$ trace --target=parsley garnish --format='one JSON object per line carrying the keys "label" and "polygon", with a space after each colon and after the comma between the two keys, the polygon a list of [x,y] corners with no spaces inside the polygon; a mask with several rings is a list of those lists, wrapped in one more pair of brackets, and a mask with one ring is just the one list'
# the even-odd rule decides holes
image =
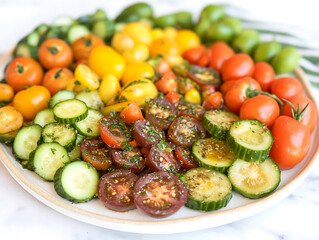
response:
{"label": "parsley garnish", "polygon": [[124,143],[123,147],[121,149],[124,151],[129,151],[133,149],[133,147],[130,143],[126,142],[127,143]]}
{"label": "parsley garnish", "polygon": [[146,194],[145,190],[144,192],[142,192],[141,191],[140,196],[142,196]]}
{"label": "parsley garnish", "polygon": [[51,148],[51,151],[53,155],[54,155],[57,150],[55,148]]}
{"label": "parsley garnish", "polygon": [[140,159],[140,157],[136,155],[132,157],[132,159],[131,157],[129,161],[132,163],[135,163],[139,161]]}
{"label": "parsley garnish", "polygon": [[87,133],[93,132],[91,128],[87,128]]}
{"label": "parsley garnish", "polygon": [[112,117],[115,117],[116,115],[115,111],[113,110],[111,110],[109,115]]}

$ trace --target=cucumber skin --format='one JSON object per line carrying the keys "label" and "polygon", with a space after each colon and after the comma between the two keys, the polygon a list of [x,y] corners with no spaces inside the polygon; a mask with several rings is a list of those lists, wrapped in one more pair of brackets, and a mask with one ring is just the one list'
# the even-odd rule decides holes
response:
{"label": "cucumber skin", "polygon": [[[74,161],[72,162],[71,162],[62,167],[59,168],[56,172],[54,176],[54,188],[57,194],[63,198],[68,200],[72,202],[73,203],[79,203],[86,202],[94,198],[94,196],[90,198],[79,200],[72,197],[65,192],[63,187],[62,184],[62,180],[61,182],[62,175],[64,168],[70,164],[76,162]],[[91,164],[87,163],[89,166],[90,164],[93,169],[93,167]]]}
{"label": "cucumber skin", "polygon": [[203,211],[207,212],[217,210],[221,208],[226,207],[227,205],[230,201],[232,197],[232,194],[230,193],[222,199],[216,202],[207,202],[203,201],[201,202],[197,200],[191,199],[193,198],[188,197],[187,201],[185,204],[185,206],[191,209]]}
{"label": "cucumber skin", "polygon": [[58,123],[73,124],[80,121],[85,119],[88,115],[88,110],[86,110],[86,112],[81,115],[80,115],[76,117],[67,119],[65,118],[61,118],[55,115],[54,114],[54,118]]}
{"label": "cucumber skin", "polygon": [[221,128],[213,124],[204,116],[202,122],[203,126],[210,134],[219,139],[224,140],[226,139],[226,134],[227,136],[228,129]]}
{"label": "cucumber skin", "polygon": [[[279,174],[279,178],[277,183],[273,188],[266,192],[259,194],[250,194],[243,191],[236,187],[232,182],[230,177],[229,176],[229,172],[227,177],[232,184],[232,189],[236,192],[240,194],[245,197],[252,199],[256,199],[261,198],[270,194],[276,190],[276,189],[279,185],[281,181],[281,174]],[[281,173],[281,171],[277,163],[276,163],[272,160],[275,165],[276,165],[276,169],[280,171],[278,172]],[[232,165],[236,162],[234,160],[234,163]],[[230,169],[232,167],[231,165]]]}

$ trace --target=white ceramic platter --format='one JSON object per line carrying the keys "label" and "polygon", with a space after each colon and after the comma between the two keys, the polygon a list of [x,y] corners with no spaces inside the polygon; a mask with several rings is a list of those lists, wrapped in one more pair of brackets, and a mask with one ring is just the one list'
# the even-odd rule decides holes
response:
{"label": "white ceramic platter", "polygon": [[[162,234],[186,232],[204,229],[222,225],[252,216],[269,208],[285,198],[291,193],[303,182],[318,154],[319,140],[319,132],[318,127],[313,134],[312,139],[312,145],[308,155],[303,161],[292,169],[283,171],[282,174],[282,180],[277,190],[271,195],[261,199],[255,200],[251,200],[243,197],[236,193],[233,193],[233,197],[227,207],[213,212],[202,212],[189,209],[184,207],[175,214],[167,218],[160,219],[152,218],[137,210],[133,210],[125,213],[116,212],[106,209],[99,199],[94,199],[87,203],[73,204],[57,195],[54,189],[53,183],[47,182],[43,180],[33,172],[22,168],[20,164],[13,157],[11,148],[0,144],[0,157],[1,161],[16,181],[26,190],[36,198],[48,206],[65,215],[84,222],[102,227],[126,232]],[[297,68],[294,73],[303,83],[306,95],[314,101],[310,91],[310,85],[301,69]],[[8,53],[0,63],[3,67],[11,53]]]}

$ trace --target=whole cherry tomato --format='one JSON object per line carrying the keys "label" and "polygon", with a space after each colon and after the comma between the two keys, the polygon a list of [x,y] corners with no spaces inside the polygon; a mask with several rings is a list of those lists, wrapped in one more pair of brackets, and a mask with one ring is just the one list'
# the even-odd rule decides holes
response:
{"label": "whole cherry tomato", "polygon": [[56,67],[67,67],[72,63],[73,59],[73,55],[71,47],[64,41],[60,39],[54,38],[50,39],[48,39],[41,43],[40,47],[39,48],[39,58],[40,62],[44,68],[48,69]]}
{"label": "whole cherry tomato", "polygon": [[201,95],[203,100],[205,99],[211,94],[217,91],[216,90],[216,89],[214,85],[205,85],[201,86]]}
{"label": "whole cherry tomato", "polygon": [[202,67],[206,67],[210,65],[210,63],[212,56],[212,50],[210,49],[206,49],[202,54],[198,60],[196,61],[195,65],[201,66]]}
{"label": "whole cherry tomato", "polygon": [[69,69],[65,68],[53,68],[46,72],[44,76],[42,85],[46,87],[50,92],[52,96],[58,92],[59,91],[65,89],[69,81],[74,78],[74,74]]}
{"label": "whole cherry tomato", "polygon": [[255,68],[254,63],[252,59],[248,54],[240,53],[236,54],[223,63],[221,74],[222,73],[223,81],[236,80],[245,77],[249,77],[253,75],[254,69]]}
{"label": "whole cherry tomato", "polygon": [[244,102],[247,98],[246,93],[247,88],[249,87],[251,81],[251,89],[256,89],[261,90],[260,84],[255,80],[250,78],[251,77],[247,77],[240,80],[236,81],[232,87],[227,91],[224,97],[225,103],[225,104],[229,110],[235,113],[239,113],[241,107]]}
{"label": "whole cherry tomato", "polygon": [[231,81],[227,81],[222,84],[220,88],[220,90],[224,96],[228,90],[235,85],[235,83],[239,80],[229,80]]}
{"label": "whole cherry tomato", "polygon": [[210,65],[212,68],[220,73],[221,73],[222,67],[225,61],[232,57],[235,54],[232,48],[226,43],[222,41],[217,41],[210,47],[212,51],[212,53],[210,61]]}
{"label": "whole cherry tomato", "polygon": [[179,49],[179,53],[182,54],[189,49],[199,46],[201,42],[200,39],[196,33],[191,30],[187,29],[177,30],[176,38],[175,39]]}
{"label": "whole cherry tomato", "polygon": [[206,48],[205,47],[204,45],[199,45],[201,46],[194,47],[187,50],[183,53],[183,56],[189,63],[194,64],[195,64],[204,52]]}
{"label": "whole cherry tomato", "polygon": [[215,92],[211,94],[204,100],[203,105],[203,106],[208,112],[208,110],[219,109],[223,103],[223,97],[221,92]]}
{"label": "whole cherry tomato", "polygon": [[87,59],[93,47],[105,45],[105,44],[104,40],[93,34],[89,34],[78,39],[72,44],[72,48],[73,54],[75,60],[78,60],[82,58]]}
{"label": "whole cherry tomato", "polygon": [[7,102],[11,101],[12,97],[13,99],[14,93],[13,88],[9,85],[4,83],[0,83],[0,104],[2,101]]}
{"label": "whole cherry tomato", "polygon": [[271,65],[265,62],[260,62],[256,63],[254,72],[252,76],[253,78],[259,82],[263,91],[269,92],[270,90],[271,84],[272,82],[275,78],[275,74],[274,70]]}
{"label": "whole cherry tomato", "polygon": [[303,160],[306,156],[310,148],[311,140],[310,132],[306,127],[296,120],[290,117],[286,116],[279,116],[275,121],[272,127],[272,133],[274,140],[272,147],[270,151],[270,157],[278,164],[281,169],[288,169],[294,166]]}
{"label": "whole cherry tomato", "polygon": [[258,95],[247,100],[243,103],[240,109],[240,119],[256,119],[266,124],[268,128],[271,128],[275,120],[279,117],[280,111],[280,109],[278,103],[272,98],[268,96],[264,95]]}
{"label": "whole cherry tomato", "polygon": [[150,55],[153,57],[155,57],[159,55],[163,55],[178,54],[178,47],[176,43],[173,40],[165,38],[159,38],[155,40],[149,45]]}
{"label": "whole cherry tomato", "polygon": [[282,100],[282,99],[286,99],[287,100],[297,95],[298,94],[302,94],[303,90],[302,83],[301,85],[300,81],[294,78],[290,77],[281,77],[283,78],[279,78],[273,81],[271,85],[271,93],[276,95],[276,96]]}
{"label": "whole cherry tomato", "polygon": [[34,60],[34,59],[27,57],[19,57],[14,59],[13,59],[8,66],[6,70],[6,80],[8,84],[12,87],[15,92],[22,90],[26,87],[35,85],[39,85],[41,83],[43,76],[43,70],[39,63]]}
{"label": "whole cherry tomato", "polygon": [[[301,95],[303,94],[299,94],[289,99],[289,101],[297,111],[299,105],[300,112],[301,111],[307,106],[306,110],[300,122],[302,124],[309,129],[309,130],[311,134],[314,130],[317,124],[317,118],[318,114],[317,113],[317,109],[314,103],[308,97]],[[292,117],[292,107],[286,101],[284,104],[283,112],[282,110],[282,115],[288,116]]]}
{"label": "whole cherry tomato", "polygon": [[44,109],[48,108],[48,101],[49,101],[51,97],[50,93],[48,89],[42,86],[33,86],[31,87],[21,91],[16,94],[13,100],[13,105],[23,116],[26,121],[30,120],[34,119],[34,118],[38,112]]}

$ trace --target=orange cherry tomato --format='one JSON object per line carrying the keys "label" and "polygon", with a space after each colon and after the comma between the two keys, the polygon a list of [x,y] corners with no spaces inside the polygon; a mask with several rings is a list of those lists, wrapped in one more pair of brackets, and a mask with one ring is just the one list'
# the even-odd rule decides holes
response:
{"label": "orange cherry tomato", "polygon": [[311,136],[308,129],[298,121],[290,117],[286,116],[279,116],[275,121],[272,127],[272,133],[274,140],[272,147],[270,151],[270,157],[278,164],[281,169],[288,169],[294,166],[303,160],[306,156],[310,148],[311,140]]}
{"label": "orange cherry tomato", "polygon": [[199,45],[201,46],[194,47],[187,50],[183,53],[184,60],[185,58],[189,63],[194,64],[196,63],[205,51],[205,49],[206,49],[204,45]]}
{"label": "orange cherry tomato", "polygon": [[60,39],[54,38],[50,39],[48,39],[41,43],[40,47],[39,48],[39,60],[42,65],[45,69],[49,69],[57,67],[64,68],[62,67],[67,67],[72,63],[73,59],[73,55],[71,47],[64,41]]}
{"label": "orange cherry tomato", "polygon": [[176,91],[178,83],[177,84],[176,75],[172,72],[167,72],[165,73],[164,73],[161,79],[155,83],[155,84],[159,91],[165,94],[172,91]]}
{"label": "orange cherry tomato", "polygon": [[50,92],[52,96],[58,92],[65,89],[70,80],[74,78],[74,74],[69,69],[65,68],[53,68],[46,72],[44,76],[42,85],[46,87]]}
{"label": "orange cherry tomato", "polygon": [[151,43],[149,47],[150,55],[153,57],[155,57],[159,55],[171,55],[178,54],[178,47],[176,43],[173,40],[165,38],[160,38],[156,39]]}
{"label": "orange cherry tomato", "polygon": [[202,54],[198,60],[196,61],[196,65],[204,67],[206,67],[210,65],[210,61],[212,57],[212,50],[210,49],[206,49]]}
{"label": "orange cherry tomato", "polygon": [[13,89],[16,92],[20,91],[29,86],[38,85],[41,83],[43,76],[43,70],[40,64],[33,59],[28,57],[19,57],[14,59],[13,59],[8,66],[6,70],[6,80],[7,82]]}
{"label": "orange cherry tomato", "polygon": [[225,61],[226,61],[234,55],[236,55],[235,54],[232,48],[226,43],[222,41],[218,41],[213,44],[212,44],[210,48],[212,51],[210,62],[210,66],[215,70],[221,73],[222,67]]}
{"label": "orange cherry tomato", "polygon": [[72,44],[72,50],[75,61],[76,60],[83,59],[81,58],[87,59],[93,47],[97,46],[101,46],[105,45],[105,44],[104,40],[93,34],[89,34],[78,39]]}
{"label": "orange cherry tomato", "polygon": [[219,109],[221,106],[223,102],[223,97],[221,92],[215,92],[211,94],[204,100],[203,105],[203,106],[208,112],[208,110]]}
{"label": "orange cherry tomato", "polygon": [[178,102],[179,102],[179,101],[181,97],[181,95],[175,92],[172,91],[170,92],[167,94],[166,94],[165,98],[167,99],[174,104]]}
{"label": "orange cherry tomato", "polygon": [[18,129],[22,126],[23,122],[23,117],[21,113],[17,111],[18,110],[11,106],[5,106],[1,108],[0,109],[0,134],[2,134],[17,130]]}
{"label": "orange cherry tomato", "polygon": [[273,81],[271,85],[271,93],[276,95],[276,96],[282,100],[282,99],[286,99],[287,100],[299,94],[302,94],[303,90],[303,87],[299,80],[296,79],[291,77],[281,77],[283,78],[279,78]]}
{"label": "orange cherry tomato", "polygon": [[71,69],[75,70],[79,64],[89,65],[88,64],[88,59],[86,58],[80,58],[82,59],[78,59],[75,63],[73,68]]}
{"label": "orange cherry tomato", "polygon": [[275,120],[279,117],[280,111],[279,105],[278,105],[277,101],[270,97],[265,95],[258,95],[247,100],[243,103],[240,109],[240,119],[256,119],[266,124],[268,128],[271,128]]}
{"label": "orange cherry tomato", "polygon": [[31,87],[21,91],[16,94],[13,100],[13,105],[23,116],[26,121],[30,120],[34,119],[34,118],[38,112],[44,109],[48,108],[48,101],[50,100],[51,96],[49,90],[43,86],[33,86]]}
{"label": "orange cherry tomato", "polygon": [[271,84],[272,82],[275,78],[275,74],[274,70],[271,65],[265,62],[260,62],[256,63],[254,72],[252,76],[253,78],[259,82],[263,91],[269,92],[270,90]]}
{"label": "orange cherry tomato", "polygon": [[[308,97],[301,95],[303,94],[299,94],[289,99],[289,102],[292,103],[296,110],[298,109],[298,105],[299,105],[300,111],[305,108],[307,104],[308,104],[307,108],[300,122],[302,124],[309,129],[309,130],[311,134],[314,130],[317,124],[317,117],[318,119],[317,109],[314,103]],[[292,117],[292,111],[291,113],[292,108],[286,101],[284,104],[283,112],[282,110],[282,115],[288,116]]]}
{"label": "orange cherry tomato", "polygon": [[14,91],[12,87],[9,85],[4,83],[0,83],[0,101],[6,101],[4,102],[11,101],[14,95]]}
{"label": "orange cherry tomato", "polygon": [[139,107],[136,102],[137,101],[132,101],[134,102],[130,104],[121,112],[120,116],[126,124],[129,124],[133,123],[138,120],[143,120],[144,118],[140,108]]}
{"label": "orange cherry tomato", "polygon": [[155,72],[160,75],[161,75],[168,71],[171,71],[171,69],[168,63],[164,60],[162,60],[157,66],[155,69]]}
{"label": "orange cherry tomato", "polygon": [[251,89],[256,89],[261,90],[260,84],[255,80],[250,78],[251,77],[246,77],[240,80],[236,81],[235,81],[234,85],[227,91],[224,97],[225,103],[225,104],[229,110],[237,114],[239,112],[242,105],[247,98],[246,95],[246,91],[249,86],[251,81]]}
{"label": "orange cherry tomato", "polygon": [[251,77],[254,71],[254,63],[252,59],[248,54],[240,53],[236,54],[223,63],[221,74],[222,73],[223,81],[235,80],[246,77]]}
{"label": "orange cherry tomato", "polygon": [[203,100],[204,98],[204,100],[211,94],[217,91],[216,90],[216,89],[214,85],[202,85],[201,88],[201,95]]}

